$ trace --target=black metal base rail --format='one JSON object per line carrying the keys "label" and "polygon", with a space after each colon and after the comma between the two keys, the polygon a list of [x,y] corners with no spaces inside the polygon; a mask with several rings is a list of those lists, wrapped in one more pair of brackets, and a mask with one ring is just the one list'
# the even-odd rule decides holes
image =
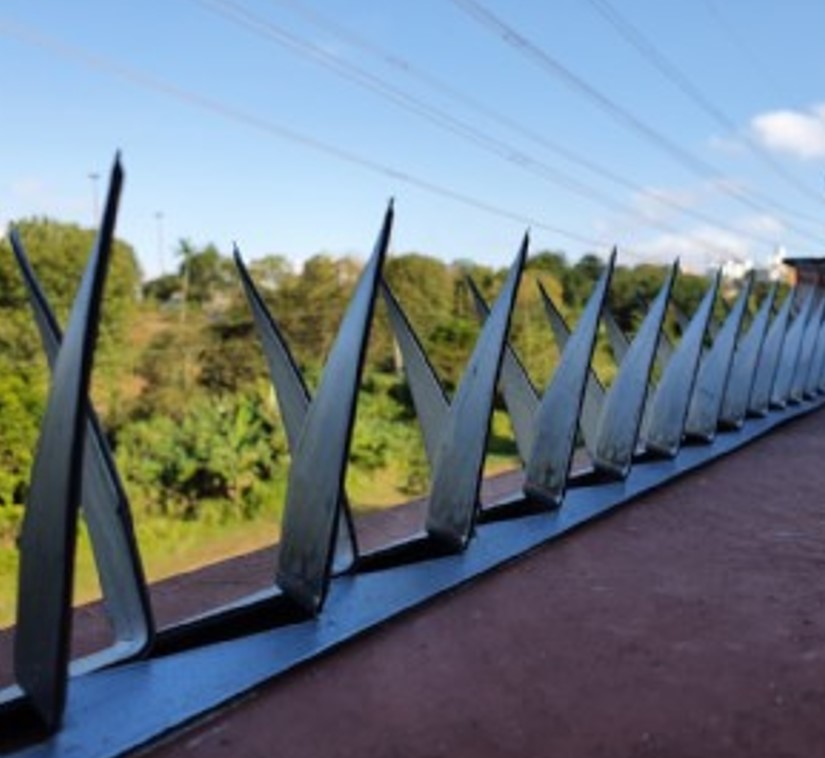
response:
{"label": "black metal base rail", "polygon": [[[332,583],[322,616],[246,637],[155,659],[141,661],[71,679],[62,730],[44,742],[14,754],[20,758],[73,757],[108,758],[132,751],[272,679],[375,628],[386,621],[422,605],[490,571],[700,467],[719,459],[787,422],[823,407],[825,398],[819,396],[748,421],[741,429],[718,434],[712,443],[684,446],[678,457],[635,464],[627,479],[593,486],[572,487],[559,510],[480,524],[467,551],[383,570],[340,576]],[[523,499],[514,493],[510,504],[516,508]]]}

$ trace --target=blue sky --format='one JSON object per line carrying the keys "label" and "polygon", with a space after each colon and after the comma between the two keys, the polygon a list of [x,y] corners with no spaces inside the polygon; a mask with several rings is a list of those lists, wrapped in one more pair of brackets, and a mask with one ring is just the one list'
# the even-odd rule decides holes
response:
{"label": "blue sky", "polygon": [[147,275],[172,270],[180,237],[229,251],[234,240],[251,260],[268,253],[282,253],[298,263],[318,251],[364,256],[370,249],[388,198],[396,198],[395,252],[423,251],[449,260],[468,258],[499,266],[510,262],[526,226],[532,226],[532,249],[563,249],[573,258],[589,250],[603,255],[616,243],[624,263],[680,257],[696,268],[734,255],[764,262],[779,244],[796,255],[819,255],[825,215],[825,50],[821,43],[825,5],[817,0],[521,0],[517,3],[500,0],[167,0],[163,2],[6,0],[0,9],[4,94],[0,155],[0,222],[36,214],[89,225],[115,149],[122,149],[127,178],[117,232],[135,246]]}

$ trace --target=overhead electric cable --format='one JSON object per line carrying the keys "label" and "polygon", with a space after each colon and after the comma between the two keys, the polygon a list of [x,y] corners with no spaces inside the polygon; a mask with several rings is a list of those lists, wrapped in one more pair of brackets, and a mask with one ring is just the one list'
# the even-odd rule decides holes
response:
{"label": "overhead electric cable", "polygon": [[[667,154],[685,168],[701,178],[713,181],[718,189],[752,211],[762,214],[770,211],[760,202],[750,197],[749,193],[735,190],[713,166],[681,146],[648,124],[575,73],[542,48],[523,35],[476,0],[450,0],[458,8],[474,21],[538,66],[542,70],[589,100],[616,121],[637,134],[645,141]],[[798,235],[821,244],[820,238],[788,224]]]}
{"label": "overhead electric cable", "polygon": [[299,132],[259,116],[246,112],[215,99],[184,88],[131,67],[126,66],[110,58],[89,52],[0,17],[0,34],[40,48],[98,71],[113,75],[142,89],[157,92],[189,105],[286,141],[294,143],[366,170],[395,180],[429,193],[522,225],[553,233],[579,243],[607,250],[612,247],[612,243],[561,227],[547,221],[515,212],[382,163]]}
{"label": "overhead electric cable", "polygon": [[[285,6],[305,20],[347,44],[371,55],[385,65],[476,112],[509,129],[537,145],[563,158],[571,163],[661,206],[692,218],[738,235],[743,233],[731,227],[726,223],[656,190],[643,186],[572,150],[527,127],[524,123],[508,116],[416,66],[413,62],[318,13],[315,9],[300,0],[271,0],[274,4]],[[629,209],[632,216],[640,218],[647,224],[648,220],[643,214]],[[590,187],[590,192],[598,192]]]}
{"label": "overhead electric cable", "polygon": [[[450,114],[413,97],[373,74],[320,46],[298,36],[232,0],[192,0],[190,1],[245,29],[281,45],[303,57],[307,57],[352,82],[362,86],[401,107],[489,151],[520,168],[595,203],[627,215],[641,219],[643,223],[669,233],[678,233],[675,228],[658,220],[642,217],[638,212],[572,177],[454,117]],[[750,231],[734,229],[705,215],[696,213],[706,222],[759,243],[772,246],[776,243]]]}
{"label": "overhead electric cable", "polygon": [[[643,34],[640,29],[624,16],[607,0],[587,0],[592,8],[631,46],[655,69],[714,121],[731,135],[744,144],[749,151],[762,162],[776,175],[810,200],[822,204],[823,196],[790,174],[773,156],[746,134],[741,133],[739,127],[722,109],[712,102],[690,78],[682,71]],[[794,212],[783,206],[776,204],[782,213]],[[763,202],[774,202],[769,198],[763,198]]]}

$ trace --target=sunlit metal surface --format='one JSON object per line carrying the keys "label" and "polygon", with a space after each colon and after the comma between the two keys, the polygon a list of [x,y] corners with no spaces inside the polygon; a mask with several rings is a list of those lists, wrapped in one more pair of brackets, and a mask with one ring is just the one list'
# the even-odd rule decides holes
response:
{"label": "sunlit metal surface", "polygon": [[[151,645],[154,635],[154,625],[144,573],[134,532],[128,501],[109,447],[91,404],[87,402],[81,490],[81,512],[86,521],[104,602],[113,633],[113,644],[107,649],[73,662],[73,670],[85,669],[140,655]],[[11,230],[10,240],[27,289],[48,364],[54,371],[62,340],[61,330],[29,261],[16,230]]]}
{"label": "sunlit metal surface", "polygon": [[489,314],[445,420],[433,473],[427,513],[426,529],[430,535],[455,548],[463,548],[471,536],[479,506],[478,498],[496,385],[512,312],[527,252],[528,240],[526,236],[502,289]]}
{"label": "sunlit metal surface", "polygon": [[536,419],[536,428],[532,450],[526,464],[526,476],[525,491],[533,498],[554,508],[561,503],[566,489],[586,383],[591,371],[591,362],[600,316],[605,300],[613,270],[616,255],[615,250],[591,295],[575,330],[563,350],[559,364],[542,398]]}
{"label": "sunlit metal surface", "polygon": [[[282,334],[248,272],[237,247],[233,257],[247,298],[269,371],[271,380],[276,393],[290,451],[295,455],[311,401],[310,392]],[[334,555],[333,570],[338,571],[348,570],[358,557],[358,546],[350,508],[345,493],[342,492],[339,513],[338,537]]]}
{"label": "sunlit metal surface", "polygon": [[693,392],[708,322],[716,299],[721,276],[717,273],[702,300],[693,317],[684,328],[682,337],[667,365],[653,396],[642,433],[645,448],[660,455],[672,457],[677,454],[682,443],[689,406]]}
{"label": "sunlit metal surface", "polygon": [[652,370],[662,327],[678,265],[674,264],[623,359],[618,373],[605,399],[597,430],[597,439],[593,462],[596,469],[623,479],[628,473],[636,448]]}
{"label": "sunlit metal surface", "polygon": [[777,371],[770,397],[770,403],[778,407],[784,407],[790,399],[801,355],[807,325],[815,304],[815,291],[809,287],[804,297],[798,297],[798,293],[794,291],[794,302],[799,303],[799,310],[787,330]]}
{"label": "sunlit metal surface", "polygon": [[328,358],[319,388],[308,409],[290,467],[278,565],[277,582],[287,595],[300,606],[313,613],[320,611],[329,585],[343,493],[343,484],[353,425],[357,395],[376,296],[392,227],[393,211],[391,206],[387,212],[372,255],[360,278]]}
{"label": "sunlit metal surface", "polygon": [[[538,393],[522,362],[511,345],[506,343],[499,378],[501,390],[513,428],[516,445],[522,462],[526,460],[532,447],[535,415],[540,401]],[[468,283],[477,313],[483,323],[489,315],[489,308],[483,296],[472,278],[468,278]]]}
{"label": "sunlit metal surface", "polygon": [[744,422],[755,381],[758,364],[767,331],[770,316],[777,289],[774,284],[762,303],[746,335],[740,340],[735,352],[733,363],[720,414],[720,421],[723,425],[738,428]]}
{"label": "sunlit metal surface", "polygon": [[772,392],[783,351],[794,293],[789,293],[769,327],[757,365],[756,374],[749,404],[748,411],[756,415],[765,415],[769,410]]}
{"label": "sunlit metal surface", "polygon": [[17,682],[48,731],[56,730],[62,718],[68,674],[73,570],[87,421],[87,395],[104,282],[111,252],[117,208],[123,177],[120,162],[115,161],[101,228],[82,279],[54,367],[53,378],[32,471],[31,482],[19,544],[20,562],[14,654],[14,671]]}
{"label": "sunlit metal surface", "polygon": [[734,305],[714,339],[712,347],[702,358],[688,413],[685,430],[688,435],[710,442],[716,433],[722,406],[728,382],[735,349],[753,280],[752,275],[746,279]]}
{"label": "sunlit metal surface", "polygon": [[[596,430],[605,394],[605,389],[592,367],[588,371],[579,420],[579,428],[586,448],[592,457],[596,442]],[[570,338],[571,331],[559,308],[539,281],[539,288],[545,311],[561,355],[565,349]],[[602,316],[606,310],[603,305]]]}

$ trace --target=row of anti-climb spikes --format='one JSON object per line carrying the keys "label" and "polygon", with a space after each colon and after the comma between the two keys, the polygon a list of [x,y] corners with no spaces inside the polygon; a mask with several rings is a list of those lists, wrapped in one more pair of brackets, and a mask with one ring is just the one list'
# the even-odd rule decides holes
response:
{"label": "row of anti-climb spikes", "polygon": [[[772,295],[734,351],[748,288],[743,291],[711,349],[702,357],[702,345],[718,283],[717,277],[671,356],[649,403],[647,399],[652,362],[660,347],[661,326],[675,274],[675,265],[632,344],[618,349],[626,353],[612,389],[597,391],[590,366],[594,341],[616,256],[612,256],[574,332],[566,340],[559,367],[540,400],[505,340],[527,248],[526,238],[488,319],[455,397],[450,404],[397,301],[380,279],[392,221],[390,208],[372,256],[363,273],[332,350],[317,397],[312,401],[295,363],[240,260],[235,257],[262,338],[293,453],[277,583],[288,597],[313,613],[320,611],[333,571],[355,560],[358,551],[342,486],[357,391],[377,290],[382,287],[401,348],[433,471],[426,539],[452,551],[466,547],[478,512],[478,492],[495,387],[502,359],[501,380],[527,470],[529,490],[551,505],[560,504],[566,488],[577,425],[581,424],[597,469],[617,478],[627,474],[640,440],[645,449],[674,456],[686,431],[709,440],[730,397],[734,425],[741,422],[741,408],[765,413],[764,386],[770,402],[781,405],[821,386],[825,345],[821,324],[823,304],[810,295],[789,329],[790,297],[765,335]],[[155,631],[125,497],[102,435],[85,400],[102,286],[111,245],[122,171],[116,163],[100,234],[73,310],[62,348],[59,331],[15,234],[11,239],[28,284],[43,339],[54,366],[54,379],[33,472],[33,484],[23,530],[15,672],[27,699],[50,729],[59,724],[68,672],[68,638],[75,524],[82,480],[84,505],[107,603],[117,637],[116,645],[86,665],[95,666],[146,653]],[[336,532],[347,560],[333,566]],[[45,555],[49,557],[48,582],[41,581]],[[686,424],[696,418],[695,431]]]}

